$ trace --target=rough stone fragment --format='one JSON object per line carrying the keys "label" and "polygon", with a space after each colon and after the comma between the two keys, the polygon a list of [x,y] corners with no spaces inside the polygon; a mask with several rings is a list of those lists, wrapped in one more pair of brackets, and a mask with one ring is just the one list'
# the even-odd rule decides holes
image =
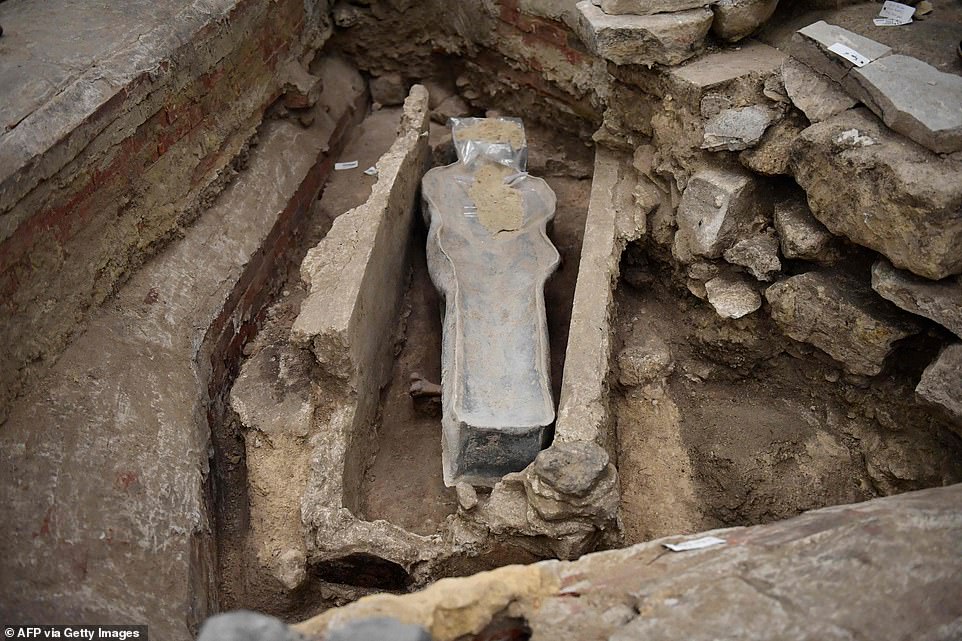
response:
{"label": "rough stone fragment", "polygon": [[757,173],[768,176],[786,175],[790,173],[790,160],[792,146],[804,128],[803,118],[794,114],[790,114],[770,127],[755,147],[744,151],[739,156],[739,160],[742,165]]}
{"label": "rough stone fragment", "polygon": [[766,107],[757,105],[747,107],[733,108],[724,110],[711,118],[705,125],[702,148],[711,151],[727,150],[732,151],[744,150],[757,144],[775,117],[774,112]]}
{"label": "rough stone fragment", "polygon": [[843,275],[818,272],[810,272],[788,278],[769,287],[765,295],[771,307],[772,317],[790,338],[814,345],[842,363],[847,371],[854,374],[873,376],[881,372],[885,359],[892,350],[895,342],[919,331],[918,325],[909,317],[876,296],[868,287]]}
{"label": "rough stone fragment", "polygon": [[700,49],[712,21],[712,13],[707,7],[679,12],[645,16],[623,15],[612,16],[607,14],[587,0],[583,0],[576,5],[579,13],[578,35],[590,51],[618,65],[635,64],[649,66],[653,64],[675,65],[695,55]]}
{"label": "rough stone fragment", "polygon": [[349,28],[359,23],[365,13],[363,9],[348,2],[342,0],[335,3],[332,11],[332,15],[335,25],[342,28]]}
{"label": "rough stone fragment", "polygon": [[739,238],[751,233],[765,221],[769,204],[768,194],[756,178],[744,171],[708,169],[695,174],[689,181],[678,208],[677,218],[678,230],[675,236],[673,254],[681,260],[688,255],[717,258]]}
{"label": "rough stone fragment", "polygon": [[887,46],[865,37],[824,21],[818,21],[799,30],[793,38],[791,54],[813,69],[837,82],[841,82],[855,65],[848,60],[833,52],[828,48],[837,43],[846,46],[870,60],[876,60],[890,54],[892,50]]}
{"label": "rough stone fragment", "polygon": [[718,0],[712,4],[714,19],[712,26],[712,32],[721,39],[733,42],[740,40],[752,34],[772,16],[778,4],[778,0]]}
{"label": "rough stone fragment", "polygon": [[528,503],[541,518],[547,521],[557,521],[575,517],[593,517],[601,521],[608,521],[617,510],[618,494],[616,490],[618,477],[605,449],[591,441],[557,443],[540,453],[533,464],[524,474],[524,488]]}
{"label": "rough stone fragment", "polygon": [[708,4],[707,0],[600,0],[600,7],[606,14],[613,15],[629,14],[634,15],[647,15],[659,13],[670,13],[703,7]]}
{"label": "rough stone fragment", "polygon": [[913,57],[902,55],[890,55],[859,68],[854,68],[848,77],[854,81],[854,94],[892,129],[935,152],[948,153],[962,150],[962,79],[959,75],[943,72],[928,64]]}
{"label": "rough stone fragment", "polygon": [[[505,158],[504,148],[510,145],[511,158],[517,159],[525,147],[523,129],[516,121],[480,119],[459,124],[452,129],[460,163],[430,170],[422,180],[423,209],[429,221],[427,259],[431,278],[445,300],[442,346],[442,458],[444,482],[450,487],[460,481],[493,487],[506,473],[519,471],[529,464],[547,442],[547,430],[554,420],[543,294],[544,282],[558,266],[559,254],[544,232],[554,214],[555,195],[545,181],[525,173],[523,162],[515,159],[510,167],[497,161]],[[470,148],[462,143],[468,140],[475,142]]]}
{"label": "rough stone fragment", "polygon": [[724,252],[724,258],[729,263],[745,267],[758,281],[769,281],[782,269],[778,254],[779,242],[773,230],[741,240]]}
{"label": "rough stone fragment", "polygon": [[284,76],[283,89],[283,103],[285,107],[293,109],[306,109],[312,107],[317,101],[323,89],[322,79],[309,73],[302,65],[295,61],[291,61],[285,65],[282,72]]}
{"label": "rough stone fragment", "polygon": [[905,311],[931,319],[962,338],[962,276],[949,277],[940,281],[931,281],[894,268],[887,260],[881,259],[872,266],[872,286],[875,291]]}
{"label": "rough stone fragment", "polygon": [[[306,641],[306,637],[277,618],[254,612],[241,610],[214,615],[206,620],[199,631],[197,641]],[[327,637],[332,640],[337,637],[333,636]]]}
{"label": "rough stone fragment", "polygon": [[765,80],[775,74],[786,59],[786,54],[768,45],[750,39],[738,47],[714,51],[667,71],[671,93],[674,99],[684,99],[693,111],[700,112],[703,100],[711,96],[706,106],[710,115],[737,104],[743,105],[756,103],[763,99]]}
{"label": "rough stone fragment", "polygon": [[639,340],[634,340],[623,348],[617,358],[619,383],[627,387],[636,387],[663,377],[670,373],[673,368],[673,364],[669,347],[667,343],[657,335],[649,333],[643,333]]}
{"label": "rough stone fragment", "polygon": [[721,317],[734,319],[739,318],[758,310],[761,306],[761,297],[748,277],[741,274],[723,274],[705,283],[705,287],[708,301]]}
{"label": "rough stone fragment", "polygon": [[477,506],[478,502],[478,497],[474,487],[467,483],[461,482],[456,484],[456,491],[458,502],[462,509],[466,510],[470,510]]}
{"label": "rough stone fragment", "polygon": [[390,72],[385,74],[371,79],[370,84],[370,91],[372,100],[384,106],[392,106],[402,104],[407,96],[407,90],[405,86],[404,80],[400,73],[394,72]]}
{"label": "rough stone fragment", "polygon": [[958,420],[962,421],[962,343],[955,343],[944,348],[937,359],[926,368],[916,389],[917,394],[927,401],[938,405],[942,407]]}
{"label": "rough stone fragment", "polygon": [[782,66],[782,76],[786,92],[794,105],[799,108],[812,123],[819,122],[853,107],[858,102],[849,95],[836,83],[793,58],[789,58]]}
{"label": "rough stone fragment", "polygon": [[888,130],[869,111],[858,109],[845,112],[806,129],[798,139],[792,153],[793,174],[806,193],[812,212],[830,231],[883,254],[896,266],[935,280],[962,272],[962,215],[962,160],[943,158]]}
{"label": "rough stone fragment", "polygon": [[775,203],[774,214],[775,228],[778,234],[782,254],[788,259],[821,260],[827,258],[827,253],[834,237],[812,214],[806,203],[801,200],[789,200]]}

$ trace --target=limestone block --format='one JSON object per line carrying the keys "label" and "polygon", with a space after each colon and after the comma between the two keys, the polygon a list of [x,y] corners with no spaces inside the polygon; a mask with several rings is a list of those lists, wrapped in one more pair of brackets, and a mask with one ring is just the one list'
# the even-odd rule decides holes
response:
{"label": "limestone block", "polygon": [[590,51],[618,65],[632,64],[649,66],[654,64],[675,65],[695,55],[700,49],[711,24],[712,12],[706,8],[693,9],[680,12],[642,16],[628,15],[609,15],[587,0],[583,0],[576,5],[579,12],[578,35]]}
{"label": "limestone block", "polygon": [[759,234],[741,240],[723,253],[726,261],[732,264],[746,267],[751,275],[761,281],[769,281],[782,269],[778,254],[779,242],[773,230],[769,230],[765,233]]}
{"label": "limestone block", "polygon": [[806,203],[800,199],[777,202],[774,209],[774,221],[782,253],[786,258],[817,261],[829,258],[829,250],[834,237],[812,214]]}
{"label": "limestone block", "polygon": [[802,117],[795,114],[790,114],[769,127],[759,142],[753,147],[742,152],[739,156],[739,162],[744,166],[754,172],[767,176],[790,175],[790,164],[791,150],[796,140],[806,126]]}
{"label": "limestone block", "polygon": [[799,108],[812,123],[819,122],[855,106],[858,102],[849,95],[836,83],[793,58],[789,58],[782,66],[781,73],[786,92],[794,105]]}
{"label": "limestone block", "polygon": [[600,0],[600,7],[605,14],[614,15],[630,14],[635,15],[649,15],[659,13],[672,13],[706,6],[709,2],[705,0]]}
{"label": "limestone block", "polygon": [[962,272],[962,215],[962,160],[941,157],[890,131],[865,109],[858,109],[845,112],[808,128],[798,138],[792,152],[793,175],[806,192],[811,211],[830,231],[884,254],[895,266],[935,280]]}
{"label": "limestone block", "polygon": [[772,16],[778,4],[778,0],[718,0],[711,5],[715,16],[712,26],[712,32],[721,39],[733,42],[740,40],[752,34]]}
{"label": "limestone block", "polygon": [[756,145],[775,118],[775,113],[769,108],[757,104],[745,107],[726,109],[709,119],[705,126],[702,148],[711,151],[727,150],[736,151],[747,149]]}
{"label": "limestone block", "polygon": [[736,319],[758,310],[761,306],[761,297],[749,278],[741,274],[722,274],[708,281],[705,286],[708,301],[719,315],[724,318]]}
{"label": "limestone block", "polygon": [[849,373],[872,376],[881,372],[885,359],[892,350],[895,342],[919,331],[919,326],[909,317],[876,296],[867,286],[838,273],[810,272],[785,279],[768,288],[764,294],[771,307],[772,317],[790,338],[814,345],[842,364]]}
{"label": "limestone block", "polygon": [[854,68],[848,77],[855,82],[846,84],[860,100],[881,118],[892,129],[935,152],[948,153],[962,150],[962,76],[940,71],[931,65],[912,57],[903,55],[889,55],[860,68]]}
{"label": "limestone block", "polygon": [[962,276],[949,277],[940,281],[931,281],[894,268],[887,260],[881,259],[872,266],[872,287],[879,294],[905,311],[930,319],[962,337]]}
{"label": "limestone block", "polygon": [[618,481],[618,475],[605,450],[594,442],[568,442],[555,444],[539,454],[533,464],[524,474],[524,488],[528,503],[541,519],[548,521],[561,521],[571,518],[593,518],[599,523],[608,522],[617,511],[618,493],[614,491]]}
{"label": "limestone block", "polygon": [[936,360],[926,368],[916,389],[917,394],[927,401],[941,406],[958,420],[962,421],[962,343],[956,343],[944,348]]}
{"label": "limestone block", "polygon": [[454,136],[460,162],[431,170],[422,178],[423,209],[429,221],[427,255],[430,274],[444,301],[442,352],[442,459],[445,484],[452,486],[459,482],[493,486],[507,473],[522,470],[547,443],[547,430],[554,420],[543,287],[546,280],[557,267],[560,256],[546,234],[546,225],[554,215],[555,195],[546,182],[523,172],[524,138],[521,124],[507,120],[477,119],[466,125],[455,125]]}
{"label": "limestone block", "polygon": [[675,235],[673,253],[680,259],[690,256],[717,258],[739,238],[749,234],[762,225],[768,216],[769,196],[765,186],[747,172],[734,170],[708,169],[695,174],[690,180],[679,204],[677,215],[678,230]]}
{"label": "limestone block", "polygon": [[800,60],[816,71],[840,83],[855,64],[828,49],[833,45],[841,44],[855,51],[871,61],[889,55],[892,50],[887,46],[843,28],[822,21],[818,21],[799,30],[793,38],[791,52],[792,56]]}

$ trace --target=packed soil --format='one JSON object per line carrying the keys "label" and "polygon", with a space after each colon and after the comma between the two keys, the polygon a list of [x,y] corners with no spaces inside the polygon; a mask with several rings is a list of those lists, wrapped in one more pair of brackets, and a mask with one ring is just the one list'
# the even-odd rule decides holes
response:
{"label": "packed soil", "polygon": [[956,435],[914,399],[912,378],[919,372],[896,370],[875,380],[846,377],[837,364],[818,351],[782,337],[765,314],[757,313],[736,321],[719,319],[710,306],[670,283],[668,276],[653,270],[631,285],[622,282],[617,292],[618,314],[616,325],[619,346],[657,337],[669,346],[673,368],[666,381],[635,387],[616,385],[612,400],[616,416],[626,544],[717,527],[771,522],[824,506],[857,502],[884,495],[958,482],[962,477],[962,445]]}

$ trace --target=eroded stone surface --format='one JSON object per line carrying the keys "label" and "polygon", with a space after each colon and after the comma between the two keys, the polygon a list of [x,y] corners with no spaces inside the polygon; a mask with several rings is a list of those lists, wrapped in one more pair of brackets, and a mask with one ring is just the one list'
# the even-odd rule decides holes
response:
{"label": "eroded stone surface", "polygon": [[765,106],[753,105],[746,107],[726,109],[711,118],[706,124],[702,148],[712,151],[726,150],[731,151],[743,150],[756,145],[774,119],[775,114]]}
{"label": "eroded stone surface", "polygon": [[705,0],[600,0],[600,7],[606,13],[612,15],[626,14],[639,15],[648,15],[658,13],[666,13],[675,12],[702,7],[706,4]]}
{"label": "eroded stone surface", "polygon": [[927,630],[932,641],[954,641],[962,630],[962,587],[958,578],[962,570],[962,522],[957,516],[962,484],[814,511],[792,519],[764,525],[712,531],[726,543],[697,552],[667,553],[661,544],[697,538],[676,536],[584,557],[574,562],[548,561],[528,566],[511,566],[465,578],[443,579],[421,592],[407,595],[375,595],[324,613],[297,626],[304,633],[319,634],[353,619],[387,615],[428,628],[434,641],[451,641],[477,634],[510,605],[512,615],[524,619],[534,641],[557,639],[691,639],[695,641],[775,638],[786,641],[808,641],[850,638],[852,629],[876,641],[897,641]]}
{"label": "eroded stone surface", "polygon": [[872,286],[875,291],[904,310],[930,319],[962,337],[962,277],[956,276],[937,281],[928,280],[907,272],[895,269],[887,260],[881,259],[872,266]]}
{"label": "eroded stone surface", "polygon": [[707,7],[678,12],[642,16],[630,15],[608,15],[589,0],[583,0],[576,5],[580,14],[578,34],[590,51],[618,65],[635,64],[649,66],[653,64],[675,65],[695,55],[699,50],[712,22],[712,13]]}
{"label": "eroded stone surface", "polygon": [[944,348],[936,360],[926,368],[916,389],[920,397],[943,408],[958,420],[962,422],[962,343],[957,343]]}
{"label": "eroded stone surface", "polygon": [[739,238],[749,234],[765,220],[770,202],[766,189],[756,178],[744,171],[708,169],[695,174],[688,183],[678,208],[677,220],[678,228],[674,239],[673,254],[684,262],[686,256],[699,256],[716,259]]}
{"label": "eroded stone surface", "polygon": [[849,95],[836,83],[791,57],[782,65],[782,76],[785,89],[792,102],[799,108],[812,123],[816,123],[855,106],[857,101]]}
{"label": "eroded stone surface", "polygon": [[[426,214],[429,220],[428,265],[433,281],[445,300],[442,352],[442,409],[444,482],[450,487],[460,481],[491,486],[506,474],[526,467],[546,444],[546,430],[555,419],[548,364],[547,330],[543,295],[544,282],[557,266],[560,256],[546,235],[546,224],[554,215],[555,195],[545,181],[523,174],[523,165],[497,163],[500,146],[520,155],[524,144],[523,131],[514,122],[484,119],[454,129],[460,162],[429,171],[421,182]],[[487,145],[501,143],[475,153],[471,145]]]}
{"label": "eroded stone surface", "polygon": [[840,274],[821,272],[810,272],[788,278],[769,287],[764,294],[771,307],[772,317],[790,338],[814,345],[842,363],[848,372],[872,376],[881,372],[885,359],[892,350],[896,341],[916,333],[920,329],[909,317],[876,296],[868,287]]}
{"label": "eroded stone surface", "polygon": [[761,307],[761,296],[748,277],[742,274],[722,274],[705,283],[706,296],[709,302],[718,314],[724,318],[738,319],[757,310]]}
{"label": "eroded stone surface", "polygon": [[826,259],[834,237],[812,214],[806,203],[801,200],[788,200],[776,203],[774,210],[774,222],[783,255],[788,259],[821,260]]}
{"label": "eroded stone surface", "polygon": [[724,257],[727,262],[747,268],[750,274],[760,281],[770,281],[782,269],[778,254],[779,242],[773,230],[768,231],[741,240],[724,252]]}
{"label": "eroded stone surface", "polygon": [[789,114],[768,128],[759,142],[752,148],[746,150],[739,154],[739,160],[741,164],[754,172],[767,176],[785,175],[790,174],[790,160],[792,146],[806,125],[802,117],[793,114]]}
{"label": "eroded stone surface", "polygon": [[853,69],[849,76],[860,100],[881,117],[887,126],[931,150],[941,153],[951,153],[962,149],[962,79],[959,75],[943,72],[924,62],[909,56],[894,54],[882,58],[860,68]]}
{"label": "eroded stone surface", "polygon": [[663,377],[670,373],[673,368],[673,364],[669,345],[660,337],[650,333],[637,332],[632,334],[632,338],[636,340],[622,349],[617,358],[619,383],[627,387],[633,387],[645,384]]}
{"label": "eroded stone surface", "polygon": [[796,180],[805,190],[812,213],[832,232],[884,254],[895,266],[932,279],[939,279],[962,272],[962,215],[962,161],[938,155],[888,130],[867,110],[857,109],[844,112],[806,129],[798,139],[792,153],[792,167]]}
{"label": "eroded stone surface", "polygon": [[778,5],[778,0],[719,0],[711,4],[714,15],[712,26],[713,33],[723,40],[734,42],[742,39],[752,34],[771,17]]}

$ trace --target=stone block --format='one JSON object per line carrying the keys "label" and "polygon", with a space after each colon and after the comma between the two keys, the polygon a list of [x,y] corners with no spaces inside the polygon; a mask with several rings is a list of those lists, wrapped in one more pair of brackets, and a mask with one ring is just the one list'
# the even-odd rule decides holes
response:
{"label": "stone block", "polygon": [[390,106],[399,105],[403,103],[408,93],[404,80],[400,73],[394,72],[390,72],[379,76],[372,78],[370,82],[370,90],[372,100],[384,106]]}
{"label": "stone block", "polygon": [[790,53],[813,69],[837,82],[841,82],[844,78],[855,66],[852,62],[829,50],[832,45],[841,44],[855,51],[871,61],[889,55],[892,51],[890,47],[840,27],[822,21],[818,21],[799,30],[793,38]]}
{"label": "stone block", "polygon": [[711,169],[699,172],[690,179],[678,207],[677,218],[678,230],[675,235],[673,250],[674,255],[685,262],[691,262],[687,257],[694,256],[717,258],[740,238],[750,234],[762,226],[769,216],[770,199],[767,189],[761,182],[746,171]]}
{"label": "stone block", "polygon": [[507,120],[479,119],[453,128],[459,162],[427,172],[422,181],[425,214],[429,221],[427,257],[432,280],[444,299],[442,351],[442,457],[444,482],[450,487],[460,482],[492,486],[506,474],[524,469],[547,443],[548,429],[554,420],[543,287],[546,280],[559,264],[559,254],[546,235],[546,224],[554,216],[555,195],[545,181],[524,173],[525,142],[521,124]]}
{"label": "stone block", "polygon": [[776,115],[771,109],[758,105],[726,109],[709,119],[704,128],[704,137],[702,148],[711,151],[727,150],[732,151],[740,151],[754,146],[758,143]]}
{"label": "stone block", "polygon": [[830,247],[834,237],[812,214],[806,203],[800,199],[777,202],[774,209],[774,221],[782,253],[786,258],[816,261],[828,258]]}
{"label": "stone block", "polygon": [[770,281],[782,269],[778,254],[779,242],[773,230],[769,230],[765,233],[758,234],[739,241],[723,253],[727,262],[747,268],[750,274],[760,281]]}
{"label": "stone block", "polygon": [[811,211],[832,233],[845,236],[854,242],[883,253],[895,266],[935,280],[962,272],[962,216],[962,161],[948,157],[941,157],[891,131],[863,108],[844,112],[804,130],[797,140],[792,152],[792,169],[796,180],[806,192]]}
{"label": "stone block", "polygon": [[851,374],[873,376],[881,372],[886,358],[897,341],[918,332],[920,328],[911,318],[876,296],[869,287],[839,273],[809,272],[780,281],[766,290],[765,296],[771,307],[772,317],[788,337],[814,345],[842,364]]}
{"label": "stone block", "polygon": [[639,330],[631,333],[631,339],[617,356],[618,372],[618,382],[622,385],[628,387],[637,387],[664,377],[672,371],[673,364],[669,345],[658,336],[645,331]]}
{"label": "stone block", "polygon": [[790,166],[791,150],[796,140],[806,126],[802,117],[795,114],[789,114],[768,128],[758,143],[753,147],[739,154],[739,162],[744,166],[754,172],[767,176],[790,175]]}
{"label": "stone block", "polygon": [[714,13],[714,20],[712,26],[712,32],[721,39],[731,42],[739,41],[750,35],[760,28],[773,14],[778,4],[778,0],[718,0],[711,5]]}
{"label": "stone block", "polygon": [[860,68],[853,69],[849,76],[852,82],[846,84],[860,100],[881,118],[892,129],[933,151],[940,153],[951,153],[962,150],[962,79],[959,75],[943,72],[928,64],[913,57],[902,55],[889,55]]}
{"label": "stone block", "polygon": [[803,112],[810,122],[816,123],[855,106],[858,102],[846,93],[838,84],[827,77],[813,70],[808,66],[790,57],[783,65],[781,71],[785,90],[794,105]]}
{"label": "stone block", "polygon": [[659,13],[671,13],[703,7],[710,3],[705,0],[600,0],[600,6],[603,12],[610,15],[621,15],[626,14],[643,16]]}
{"label": "stone block", "polygon": [[962,343],[955,343],[944,348],[936,360],[926,368],[916,389],[916,393],[925,400],[940,406],[958,421],[962,422]]}
{"label": "stone block", "polygon": [[761,297],[750,279],[742,274],[722,274],[705,283],[705,288],[708,301],[721,317],[731,319],[737,319],[758,310],[761,306]]}
{"label": "stone block", "polygon": [[949,277],[939,281],[932,281],[894,268],[886,259],[881,259],[872,266],[872,287],[880,295],[905,311],[931,319],[962,338],[962,276]]}
{"label": "stone block", "polygon": [[699,53],[712,21],[712,12],[705,7],[680,12],[642,16],[630,15],[609,15],[587,0],[583,0],[576,5],[579,12],[578,35],[590,51],[618,65],[675,65]]}

